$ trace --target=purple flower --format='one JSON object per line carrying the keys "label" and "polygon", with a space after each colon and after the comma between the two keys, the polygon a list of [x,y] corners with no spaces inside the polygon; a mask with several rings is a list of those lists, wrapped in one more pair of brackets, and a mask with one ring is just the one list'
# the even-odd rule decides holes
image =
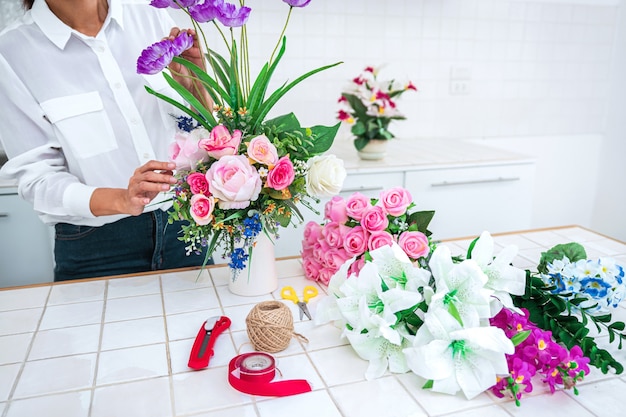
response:
{"label": "purple flower", "polygon": [[249,16],[251,9],[245,6],[238,8],[233,4],[229,3],[224,3],[219,6],[219,13],[217,19],[224,25],[228,27],[238,27],[243,26],[246,22]]}
{"label": "purple flower", "polygon": [[176,56],[180,55],[183,52],[193,46],[193,36],[187,32],[183,30],[171,43],[171,47],[173,55]]}
{"label": "purple flower", "polygon": [[191,6],[198,2],[198,0],[151,0],[150,5],[157,8],[165,8],[169,7],[176,8],[180,8],[180,6],[186,8]]}
{"label": "purple flower", "polygon": [[191,15],[193,19],[200,23],[208,22],[213,20],[218,16],[220,12],[219,8],[223,5],[224,1],[222,0],[205,0],[191,7],[190,6],[188,10]]}
{"label": "purple flower", "polygon": [[310,2],[312,0],[282,0],[286,3],[292,7],[303,7],[307,6]]}
{"label": "purple flower", "polygon": [[137,61],[137,72],[140,74],[155,74],[166,68],[172,61],[174,56],[180,55],[184,51],[190,48],[193,44],[193,37],[186,32],[182,32],[178,37],[173,40],[166,39],[156,43],[143,50]]}

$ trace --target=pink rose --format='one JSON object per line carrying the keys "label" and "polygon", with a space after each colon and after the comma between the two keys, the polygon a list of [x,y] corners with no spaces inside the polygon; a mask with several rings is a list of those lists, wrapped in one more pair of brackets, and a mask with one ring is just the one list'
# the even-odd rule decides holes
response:
{"label": "pink rose", "polygon": [[262,185],[261,179],[257,171],[249,162],[248,158],[243,155],[227,155],[214,162],[206,173],[206,177],[212,194],[218,199],[218,206],[222,209],[239,209],[248,207],[251,200],[255,200],[258,198]]}
{"label": "pink rose", "polygon": [[315,281],[319,280],[320,276],[320,271],[322,267],[319,262],[311,258],[303,259],[303,266],[305,277]]}
{"label": "pink rose", "polygon": [[365,264],[365,260],[363,257],[359,257],[361,258],[356,259],[350,266],[348,270],[348,276],[354,275],[358,276],[359,273]]}
{"label": "pink rose", "polygon": [[281,157],[274,167],[269,172],[267,176],[266,185],[267,186],[276,190],[282,190],[287,188],[295,180],[295,171],[292,163],[288,156]]}
{"label": "pink rose", "polygon": [[241,139],[243,133],[239,130],[233,130],[232,136],[227,127],[223,125],[217,125],[212,129],[208,138],[200,140],[199,147],[205,150],[208,154],[210,156],[217,159],[227,155],[237,155]]}
{"label": "pink rose", "polygon": [[375,231],[370,234],[368,241],[368,251],[372,251],[381,247],[391,245],[394,240],[392,235],[386,231]]}
{"label": "pink rose", "polygon": [[332,221],[324,226],[321,232],[321,236],[323,237],[330,247],[334,248],[338,248],[343,246],[344,237],[350,229],[349,227],[339,223]]}
{"label": "pink rose", "polygon": [[346,260],[352,258],[346,254],[345,249],[341,248],[333,248],[325,253],[325,265],[330,269],[335,272],[341,267]]}
{"label": "pink rose", "polygon": [[198,145],[201,138],[209,135],[209,132],[203,128],[198,128],[190,132],[177,132],[175,136],[175,142],[169,146],[169,159],[176,164],[176,169],[181,170],[189,170],[194,168],[200,162],[207,162],[210,156],[202,149]]}
{"label": "pink rose", "polygon": [[205,174],[199,173],[200,172],[195,172],[188,175],[186,180],[190,187],[191,192],[194,194],[200,194],[209,195],[209,185],[207,180]]}
{"label": "pink rose", "polygon": [[247,146],[247,153],[250,158],[259,163],[270,166],[277,164],[278,160],[278,155],[276,147],[273,145],[265,135],[261,135],[252,139]]}
{"label": "pink rose", "polygon": [[367,246],[369,235],[366,229],[360,226],[356,226],[348,231],[344,237],[344,242],[343,246],[347,253],[350,257],[354,256],[358,256],[362,254],[367,250]]}
{"label": "pink rose", "polygon": [[354,192],[347,200],[346,205],[346,209],[347,215],[351,217],[356,220],[361,220],[362,214],[365,209],[371,205],[370,198],[360,193]]}
{"label": "pink rose", "polygon": [[321,264],[324,260],[324,255],[325,251],[329,250],[330,248],[326,242],[322,240],[319,240],[313,244],[313,248],[312,250],[313,254],[313,258]]}
{"label": "pink rose", "polygon": [[331,279],[335,272],[331,269],[326,267],[322,267],[319,272],[319,281],[325,285],[328,285],[330,280]]}
{"label": "pink rose", "polygon": [[412,203],[412,198],[408,190],[401,187],[395,187],[381,192],[379,203],[383,206],[387,213],[393,216],[399,216],[405,213],[407,208]]}
{"label": "pink rose", "polygon": [[379,206],[370,206],[363,211],[361,221],[361,225],[369,232],[385,230],[389,224],[388,220],[383,207]]}
{"label": "pink rose", "polygon": [[305,226],[303,233],[303,241],[310,245],[311,245],[318,240],[321,234],[322,230],[322,226],[316,222],[310,220]]}
{"label": "pink rose", "polygon": [[190,204],[190,213],[195,222],[199,225],[206,225],[210,223],[213,217],[212,214],[214,207],[215,202],[213,197],[208,197],[203,194],[196,194],[191,197]]}
{"label": "pink rose", "polygon": [[346,201],[342,197],[338,196],[333,196],[325,205],[324,218],[341,224],[345,224],[348,220],[348,216],[346,210]]}
{"label": "pink rose", "polygon": [[401,234],[398,240],[398,244],[403,250],[410,258],[415,259],[426,256],[430,251],[428,239],[426,235],[420,232],[416,231],[406,231]]}

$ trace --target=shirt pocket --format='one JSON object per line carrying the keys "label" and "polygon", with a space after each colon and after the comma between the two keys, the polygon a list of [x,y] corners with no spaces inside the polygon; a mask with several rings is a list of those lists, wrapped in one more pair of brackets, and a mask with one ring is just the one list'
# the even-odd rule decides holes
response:
{"label": "shirt pocket", "polygon": [[88,158],[117,149],[118,146],[110,120],[104,109],[102,99],[97,91],[86,93],[59,97],[42,102],[40,105],[49,121],[58,131],[60,142],[69,147],[71,152],[79,158]]}

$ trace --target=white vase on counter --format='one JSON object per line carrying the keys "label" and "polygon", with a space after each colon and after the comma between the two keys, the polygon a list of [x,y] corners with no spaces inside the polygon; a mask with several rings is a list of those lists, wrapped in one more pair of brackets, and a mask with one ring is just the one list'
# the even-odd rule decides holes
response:
{"label": "white vase on counter", "polygon": [[237,276],[233,279],[233,269],[230,276],[228,287],[233,294],[244,296],[257,296],[269,294],[278,288],[278,282],[276,268],[274,242],[262,232],[258,236],[250,258],[247,260],[246,267],[242,270],[238,272]]}
{"label": "white vase on counter", "polygon": [[387,151],[387,147],[388,139],[370,139],[367,143],[362,149],[357,151],[360,158],[364,160],[379,160],[383,159],[386,155]]}

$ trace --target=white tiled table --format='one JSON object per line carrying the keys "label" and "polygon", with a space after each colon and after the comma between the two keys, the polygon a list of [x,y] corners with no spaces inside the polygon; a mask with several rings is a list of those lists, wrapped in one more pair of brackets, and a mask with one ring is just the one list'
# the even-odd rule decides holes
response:
{"label": "white tiled table", "polygon": [[[295,330],[311,340],[307,346],[293,339],[289,347],[276,355],[284,378],[305,378],[312,383],[313,392],[284,398],[255,397],[235,391],[227,382],[227,363],[238,352],[251,351],[245,329],[245,318],[255,304],[264,300],[277,298],[277,294],[255,298],[233,296],[227,289],[227,270],[223,267],[204,271],[196,282],[198,271],[175,272],[31,287],[0,291],[0,417],[129,417],[218,416],[259,417],[407,416],[536,416],[540,415],[613,416],[621,409],[626,377],[603,374],[595,368],[580,388],[581,395],[577,397],[570,391],[551,394],[537,387],[532,395],[523,398],[521,407],[487,393],[469,401],[460,396],[441,395],[420,389],[424,381],[410,373],[401,375],[388,374],[372,382],[363,379],[367,363],[357,357],[345,340],[339,338],[340,331],[330,325],[316,326],[310,321],[298,321],[296,306],[290,303],[296,321]],[[584,244],[590,257],[610,256],[626,264],[626,246],[576,226],[496,236],[498,245],[517,244],[521,251],[515,262],[520,267],[535,267],[542,250],[555,244],[576,241]],[[215,355],[207,369],[195,372],[187,368],[188,355],[199,326],[207,317],[224,314],[232,319],[232,327],[217,340]],[[279,286],[290,284],[298,290],[311,281],[304,281],[299,258],[278,261]],[[470,239],[446,242],[455,254],[463,253]],[[616,350],[615,357],[626,365],[626,353]],[[626,310],[620,307],[615,317],[626,320]],[[319,297],[309,302],[313,316]]]}

